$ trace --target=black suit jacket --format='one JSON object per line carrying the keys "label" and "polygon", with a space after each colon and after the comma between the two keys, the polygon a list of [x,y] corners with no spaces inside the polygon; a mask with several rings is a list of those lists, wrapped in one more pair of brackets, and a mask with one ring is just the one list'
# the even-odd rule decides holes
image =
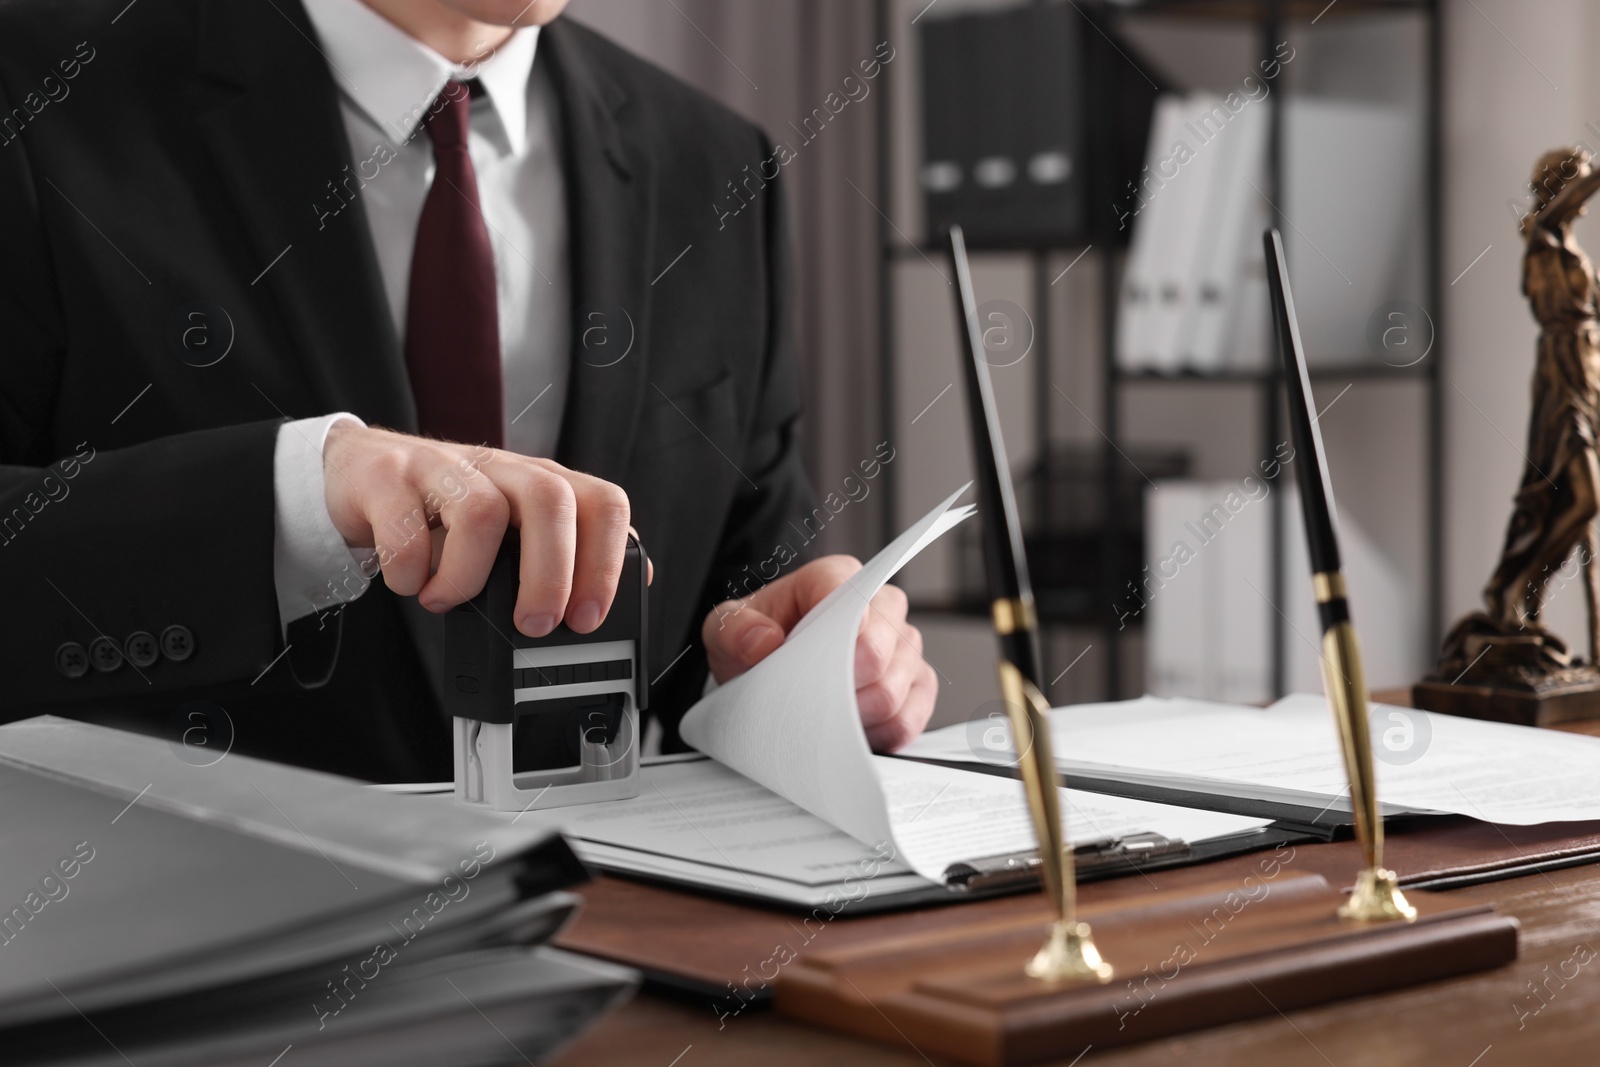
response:
{"label": "black suit jacket", "polygon": [[[18,0],[0,0],[0,463],[0,566],[7,595],[0,652],[7,718],[49,710],[160,732],[187,701],[201,696],[224,708],[238,731],[235,749],[372,778],[448,778],[449,738],[397,599],[379,583],[334,617],[295,624],[284,658],[273,581],[273,445],[282,420],[348,409],[374,424],[414,431],[415,409],[360,202],[326,219],[331,189],[354,170],[333,79],[298,0]],[[798,409],[786,241],[776,185],[745,187],[753,209],[725,218],[711,206],[771,152],[759,130],[677,81],[570,20],[543,29],[537,62],[549,64],[559,100],[570,224],[574,367],[556,460],[623,485],[657,572],[651,596],[651,678],[679,658],[652,692],[668,731],[705,683],[699,624],[707,609],[781,543],[802,547],[791,525],[809,498],[794,436]],[[56,665],[58,646],[177,625],[193,632],[194,655],[70,679]],[[209,330],[211,365],[196,367],[194,325]]]}

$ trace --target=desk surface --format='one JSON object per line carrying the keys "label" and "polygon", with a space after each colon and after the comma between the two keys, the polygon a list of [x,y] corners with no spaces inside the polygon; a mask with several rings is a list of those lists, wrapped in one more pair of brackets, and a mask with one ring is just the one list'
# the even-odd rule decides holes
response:
{"label": "desk surface", "polygon": [[[1490,901],[1522,923],[1520,959],[1512,966],[1482,974],[1247,1022],[1086,1057],[1082,1063],[1140,1067],[1177,1063],[1221,1066],[1330,1064],[1334,1067],[1500,1067],[1532,1063],[1542,1067],[1591,1066],[1600,1060],[1600,869],[1593,865],[1455,891],[1451,896],[1464,901]],[[825,1063],[833,1067],[937,1064],[908,1043],[898,1048],[855,1040],[792,1023],[770,1011],[749,1010],[721,1025],[709,1008],[645,994],[602,1023],[557,1061],[562,1065],[642,1065],[646,1067],[738,1067]],[[1073,1050],[1058,1062],[1069,1065],[1080,1050]]]}
{"label": "desk surface", "polygon": [[[1335,1067],[1495,1067],[1526,1064],[1557,1067],[1600,1064],[1600,866],[1586,866],[1457,890],[1450,895],[1464,902],[1490,902],[1522,923],[1520,959],[1512,966],[1476,975],[1251,1021],[1162,1041],[1089,1055],[1078,1062],[1116,1067],[1151,1067],[1175,1063],[1235,1067],[1302,1064]],[[870,1043],[799,1025],[768,1011],[748,1010],[721,1023],[709,1008],[644,993],[600,1025],[559,1058],[558,1065],[640,1065],[644,1067],[775,1067],[824,1063],[832,1067],[938,1064],[914,1046],[915,1034],[899,1047]],[[1570,726],[1576,732],[1600,735],[1600,722]],[[1067,1050],[1058,1064],[1073,1064],[1083,1050]],[[1375,694],[1398,704],[1394,694]]]}

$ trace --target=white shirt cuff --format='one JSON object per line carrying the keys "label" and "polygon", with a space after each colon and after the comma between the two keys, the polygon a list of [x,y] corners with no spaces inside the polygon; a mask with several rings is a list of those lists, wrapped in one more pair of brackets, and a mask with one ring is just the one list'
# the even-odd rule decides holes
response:
{"label": "white shirt cuff", "polygon": [[378,571],[376,550],[348,548],[328,514],[324,482],[323,444],[330,427],[345,419],[365,428],[365,423],[354,415],[342,412],[321,417],[291,421],[280,427],[276,440],[274,459],[275,524],[274,539],[274,576],[281,625],[286,632],[289,623],[312,613],[334,608],[360,597]]}

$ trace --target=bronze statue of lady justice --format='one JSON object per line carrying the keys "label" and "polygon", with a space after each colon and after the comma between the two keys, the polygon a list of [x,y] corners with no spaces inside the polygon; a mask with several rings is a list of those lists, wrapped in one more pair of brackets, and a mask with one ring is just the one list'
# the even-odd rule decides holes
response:
{"label": "bronze statue of lady justice", "polygon": [[[1462,618],[1446,637],[1438,669],[1414,690],[1419,707],[1479,717],[1534,723],[1600,715],[1600,563],[1596,558],[1595,518],[1600,511],[1600,325],[1595,268],[1573,238],[1572,225],[1600,186],[1600,173],[1584,150],[1566,147],[1543,154],[1530,181],[1536,203],[1520,224],[1525,243],[1522,289],[1540,326],[1525,465],[1499,562],[1483,593],[1486,610]],[[1553,578],[1569,581],[1582,567],[1589,629],[1587,662],[1574,660],[1562,640],[1542,625],[1542,609]]]}

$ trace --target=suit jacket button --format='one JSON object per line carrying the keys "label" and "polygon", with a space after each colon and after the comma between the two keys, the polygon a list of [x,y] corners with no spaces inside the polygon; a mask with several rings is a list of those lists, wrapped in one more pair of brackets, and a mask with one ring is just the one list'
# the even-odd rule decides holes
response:
{"label": "suit jacket button", "polygon": [[167,658],[175,662],[187,660],[194,652],[194,639],[190,630],[181,624],[174,624],[164,629],[160,640],[161,650]]}
{"label": "suit jacket button", "polygon": [[123,650],[129,662],[138,668],[146,668],[155,663],[159,657],[160,651],[159,644],[153,635],[144,631],[136,631],[128,636],[124,643]]}
{"label": "suit jacket button", "polygon": [[111,672],[117,670],[123,663],[123,654],[117,643],[109,637],[100,636],[91,643],[88,650],[88,657],[95,670],[102,672]]}
{"label": "suit jacket button", "polygon": [[55,662],[58,670],[68,678],[78,678],[83,676],[89,671],[89,661],[87,653],[83,646],[76,642],[66,642],[59,646],[55,654]]}

